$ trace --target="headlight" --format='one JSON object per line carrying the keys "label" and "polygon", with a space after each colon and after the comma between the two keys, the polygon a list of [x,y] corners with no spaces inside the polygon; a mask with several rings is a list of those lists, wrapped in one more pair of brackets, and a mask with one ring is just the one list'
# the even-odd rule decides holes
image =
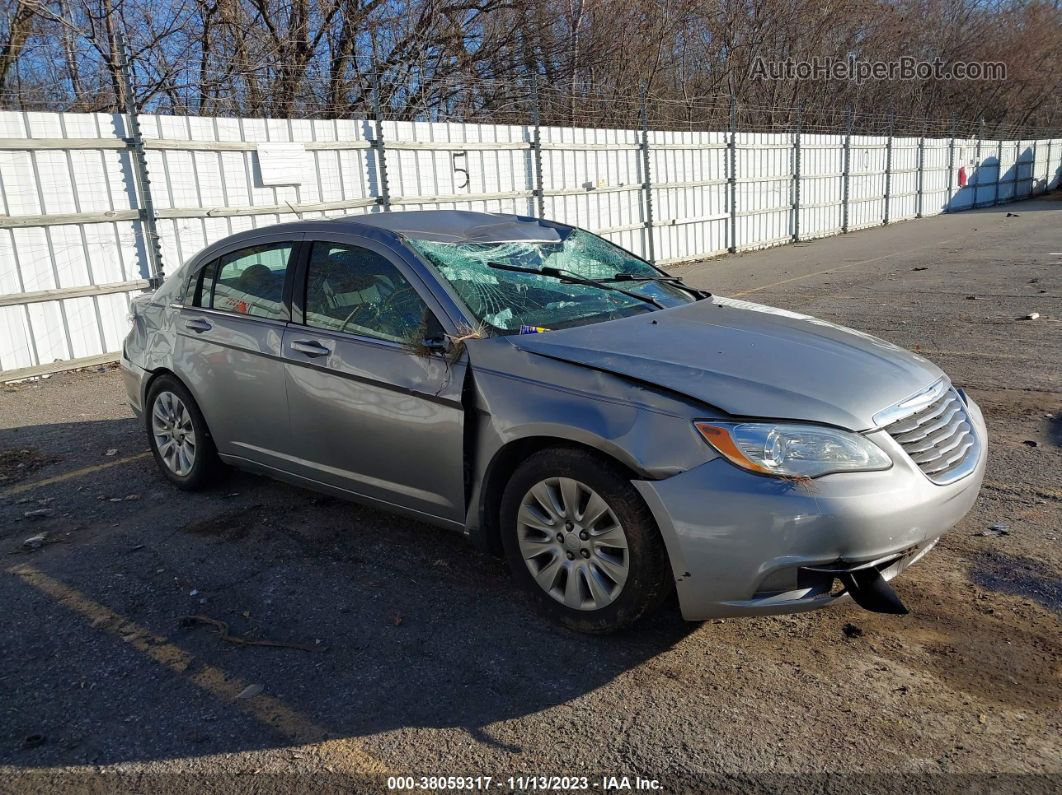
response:
{"label": "headlight", "polygon": [[733,464],[753,472],[784,477],[815,477],[836,472],[884,470],[892,465],[891,459],[878,447],[862,435],[821,426],[795,424],[745,423],[698,421],[694,425],[709,444]]}

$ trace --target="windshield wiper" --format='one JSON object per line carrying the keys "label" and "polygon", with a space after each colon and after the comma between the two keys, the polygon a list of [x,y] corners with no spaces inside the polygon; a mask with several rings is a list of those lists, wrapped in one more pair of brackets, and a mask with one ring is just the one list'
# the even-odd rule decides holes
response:
{"label": "windshield wiper", "polygon": [[510,265],[498,262],[487,262],[488,267],[495,269],[526,274],[544,276],[558,279],[565,283],[577,284],[596,287],[605,290],[617,292],[637,300],[650,304],[659,309],[664,309],[664,306],[652,298],[599,281],[583,277],[574,272],[549,266],[535,269]]}
{"label": "windshield wiper", "polygon": [[615,274],[612,278],[600,280],[604,282],[644,282],[648,281],[668,283],[695,294],[703,298],[708,298],[712,296],[710,292],[686,285],[680,277],[676,277],[663,275],[659,276],[651,276],[622,272]]}

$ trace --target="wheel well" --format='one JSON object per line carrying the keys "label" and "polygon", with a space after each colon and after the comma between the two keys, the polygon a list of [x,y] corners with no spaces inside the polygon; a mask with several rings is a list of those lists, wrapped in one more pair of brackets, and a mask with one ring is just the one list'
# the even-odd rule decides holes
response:
{"label": "wheel well", "polygon": [[[170,376],[185,388],[189,393],[196,404],[196,407],[202,415],[202,410],[195,395],[185,382],[173,371],[165,367],[161,367],[154,370],[150,371],[151,375],[145,381],[141,398],[141,404],[146,418],[148,412],[147,399],[153,384],[162,376]],[[212,437],[209,423],[204,414],[203,421],[206,427],[205,431],[208,436]]]}
{"label": "wheel well", "polygon": [[568,448],[580,450],[620,468],[631,479],[637,478],[638,474],[622,461],[592,446],[556,437],[528,437],[511,442],[500,449],[492,459],[486,470],[480,500],[480,526],[473,539],[477,546],[496,555],[502,555],[500,528],[500,510],[503,493],[515,469],[530,456],[544,449],[559,448]]}
{"label": "wheel well", "polygon": [[160,377],[164,375],[169,375],[175,379],[183,385],[183,381],[172,371],[164,367],[161,367],[154,370],[150,371],[150,376],[145,380],[141,397],[141,403],[146,412],[146,403],[147,397],[150,392],[153,383]]}

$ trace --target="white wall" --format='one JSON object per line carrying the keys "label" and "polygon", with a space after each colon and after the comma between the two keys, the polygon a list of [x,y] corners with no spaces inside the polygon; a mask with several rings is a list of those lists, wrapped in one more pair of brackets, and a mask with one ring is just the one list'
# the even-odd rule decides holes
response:
{"label": "white wall", "polygon": [[[95,357],[120,350],[128,301],[150,276],[133,172],[121,115],[0,112],[0,370],[9,376],[36,372],[58,361]],[[651,195],[653,256],[663,264],[770,245],[840,233],[845,223],[844,135],[803,134],[798,151],[790,133],[738,133],[732,153],[728,132],[649,132],[650,191],[645,191],[644,155],[638,130],[542,127],[540,134],[544,216],[594,230],[644,257],[650,254],[646,198]],[[142,115],[141,119],[164,270],[169,272],[206,245],[234,232],[296,219],[381,211],[381,173],[373,121],[204,118]],[[1062,140],[1010,141],[893,138],[852,136],[849,151],[847,229],[853,230],[881,224],[898,220],[1026,197],[1058,185]],[[532,127],[443,123],[383,122],[391,210],[446,208],[537,214]],[[301,142],[307,147],[299,185],[263,186],[256,147],[259,142]],[[730,210],[730,157],[736,162],[735,207]],[[955,174],[965,166],[969,185],[959,190]],[[799,159],[799,198],[794,177]]]}

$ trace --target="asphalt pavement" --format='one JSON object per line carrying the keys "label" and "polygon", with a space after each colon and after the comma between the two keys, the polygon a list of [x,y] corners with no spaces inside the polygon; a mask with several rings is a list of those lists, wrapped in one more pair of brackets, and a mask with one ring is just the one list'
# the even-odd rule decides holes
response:
{"label": "asphalt pavement", "polygon": [[101,367],[0,388],[0,790],[379,791],[391,784],[454,791],[575,791],[591,791],[874,790],[1057,791],[1062,781],[1062,307],[1062,198],[1056,196],[713,260],[675,270],[696,286],[829,319],[888,339],[936,361],[983,406],[991,434],[985,489],[973,511],[922,561],[894,582],[912,612],[904,617],[870,614],[849,603],[811,614],[685,624],[674,605],[618,636],[586,638],[541,619],[511,581],[502,561],[470,549],[460,537],[410,520],[238,472],[204,494],[178,493],[157,474],[114,367]]}

